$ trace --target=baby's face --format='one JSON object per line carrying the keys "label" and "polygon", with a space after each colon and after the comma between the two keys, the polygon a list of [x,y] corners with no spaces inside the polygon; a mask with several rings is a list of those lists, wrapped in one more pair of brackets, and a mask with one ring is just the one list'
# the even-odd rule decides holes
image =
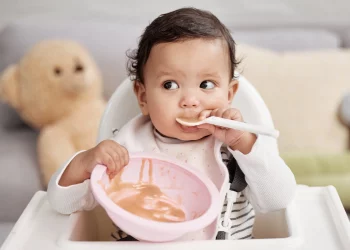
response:
{"label": "baby's face", "polygon": [[210,134],[207,130],[194,127],[185,127],[176,122],[176,118],[198,118],[201,111],[229,107],[237,86],[237,82],[231,79],[230,66],[230,62],[227,45],[220,39],[211,40],[195,39],[181,42],[169,43],[162,43],[154,46],[151,51],[149,58],[144,69],[144,84],[136,84],[136,92],[141,109],[144,115],[149,115],[155,128],[162,134],[166,136],[183,140],[198,140]]}

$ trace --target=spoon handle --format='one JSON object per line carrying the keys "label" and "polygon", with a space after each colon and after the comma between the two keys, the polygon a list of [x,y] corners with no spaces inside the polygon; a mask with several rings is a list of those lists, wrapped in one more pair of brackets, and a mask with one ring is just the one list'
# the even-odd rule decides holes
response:
{"label": "spoon handle", "polygon": [[264,126],[252,124],[249,124],[242,122],[212,116],[204,120],[203,119],[203,123],[207,123],[210,124],[227,128],[235,129],[237,130],[250,132],[256,134],[260,134],[275,137],[273,138],[278,138],[279,134],[279,131],[272,128],[268,128]]}

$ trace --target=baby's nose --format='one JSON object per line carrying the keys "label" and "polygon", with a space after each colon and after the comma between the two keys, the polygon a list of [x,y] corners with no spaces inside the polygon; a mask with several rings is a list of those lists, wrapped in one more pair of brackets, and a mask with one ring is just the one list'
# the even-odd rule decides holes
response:
{"label": "baby's nose", "polygon": [[180,106],[183,108],[194,108],[199,106],[199,102],[197,98],[193,96],[191,97],[186,97],[181,100]]}

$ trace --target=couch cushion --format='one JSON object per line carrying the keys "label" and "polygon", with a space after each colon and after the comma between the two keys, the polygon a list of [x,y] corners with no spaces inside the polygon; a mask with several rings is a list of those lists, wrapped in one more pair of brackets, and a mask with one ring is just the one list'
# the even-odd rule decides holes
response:
{"label": "couch cushion", "polygon": [[284,29],[273,29],[251,30],[242,31],[240,30],[235,31],[234,28],[232,34],[235,40],[239,44],[245,44],[273,50],[276,51],[299,51],[312,50],[331,49],[335,49],[339,47],[341,43],[339,37],[334,33],[330,32],[326,30],[316,29]]}
{"label": "couch cushion", "polygon": [[350,50],[332,50],[278,53],[272,51],[249,46],[240,45],[238,49],[238,55],[242,60],[240,71],[257,89],[269,108],[276,127],[280,132],[279,144],[281,152],[316,152],[339,153],[347,150],[349,141],[348,129],[342,125],[337,116],[339,104],[343,96],[350,88]]}
{"label": "couch cushion", "polygon": [[1,102],[1,99],[0,102],[0,127],[9,128],[14,127],[23,126],[24,122],[23,121],[14,109],[5,103]]}
{"label": "couch cushion", "polygon": [[26,127],[11,129],[0,129],[0,166],[1,170],[0,181],[0,222],[5,221],[16,221],[36,191],[41,190],[42,188],[36,154],[36,145],[37,133]]}
{"label": "couch cushion", "polygon": [[350,30],[347,30],[344,35],[343,40],[343,46],[349,48],[350,48]]}

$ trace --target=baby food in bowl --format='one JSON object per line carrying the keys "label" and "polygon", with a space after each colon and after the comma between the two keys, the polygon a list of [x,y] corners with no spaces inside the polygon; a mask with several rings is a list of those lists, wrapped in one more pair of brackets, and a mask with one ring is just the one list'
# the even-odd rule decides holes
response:
{"label": "baby food in bowl", "polygon": [[116,176],[111,181],[106,173],[106,167],[100,165],[96,166],[91,175],[91,185],[94,196],[115,224],[128,234],[141,241],[162,242],[175,240],[187,233],[196,231],[206,227],[216,219],[220,211],[218,190],[209,178],[183,163],[159,154],[138,153],[131,154],[129,164]]}

